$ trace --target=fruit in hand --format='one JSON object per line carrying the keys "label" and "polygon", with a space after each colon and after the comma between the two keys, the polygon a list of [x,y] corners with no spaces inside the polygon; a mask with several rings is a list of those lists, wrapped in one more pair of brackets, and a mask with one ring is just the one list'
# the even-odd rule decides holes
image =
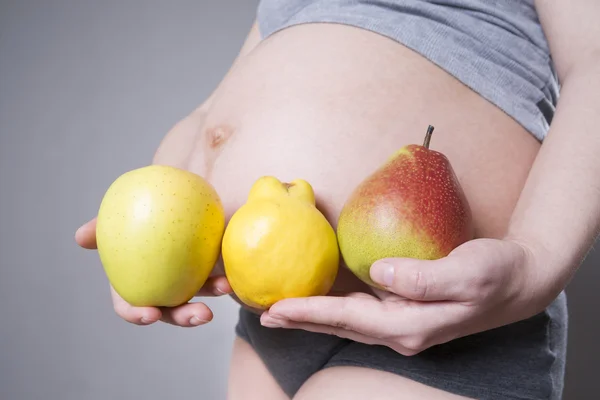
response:
{"label": "fruit in hand", "polygon": [[339,251],[335,231],[320,211],[316,208],[313,189],[309,183],[299,179],[286,184],[273,177],[267,176],[260,178],[253,184],[245,204],[240,207],[232,217],[226,227],[222,244],[222,255],[226,275],[235,294],[244,304],[256,309],[266,309],[279,300],[292,297],[302,297],[327,294],[332,286],[337,274],[339,262]]}
{"label": "fruit in hand", "polygon": [[345,264],[362,281],[374,287],[380,288],[370,277],[370,267],[375,261],[390,257],[432,259],[444,257],[460,244],[471,239],[473,234],[472,215],[468,202],[448,158],[442,153],[429,149],[433,127],[429,126],[423,146],[413,144],[402,147],[381,166],[357,186],[343,207],[338,222],[337,233],[340,250]]}
{"label": "fruit in hand", "polygon": [[125,301],[134,306],[177,306],[190,300],[205,283],[218,258],[225,222],[224,211],[219,197],[214,188],[201,177],[191,172],[168,166],[152,165],[124,173],[112,183],[103,197],[97,217],[97,246],[102,265],[111,284],[115,290]]}

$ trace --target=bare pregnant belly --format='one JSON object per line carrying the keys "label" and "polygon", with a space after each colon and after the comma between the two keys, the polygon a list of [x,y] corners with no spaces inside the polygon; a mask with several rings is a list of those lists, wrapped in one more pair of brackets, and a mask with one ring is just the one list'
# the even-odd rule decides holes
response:
{"label": "bare pregnant belly", "polygon": [[[221,195],[228,218],[243,204],[253,182],[262,175],[272,175],[284,181],[301,178],[312,183],[317,196],[318,206],[335,227],[340,210],[353,188],[401,146],[411,143],[422,143],[428,124],[436,126],[430,147],[447,154],[471,204],[477,237],[497,237],[502,236],[539,146],[538,142],[510,117],[422,57],[391,40],[367,31],[339,25],[303,25],[287,29],[267,39],[241,60],[218,89],[200,127],[193,134],[175,131],[164,142],[157,163],[185,159],[184,166],[209,180]],[[335,290],[356,290],[361,284],[347,273],[341,273]]]}

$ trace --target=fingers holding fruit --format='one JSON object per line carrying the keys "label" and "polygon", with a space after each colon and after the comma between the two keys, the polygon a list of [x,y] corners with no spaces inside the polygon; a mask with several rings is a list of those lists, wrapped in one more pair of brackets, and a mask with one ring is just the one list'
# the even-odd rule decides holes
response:
{"label": "fingers holding fruit", "polygon": [[135,307],[129,304],[119,296],[112,286],[110,286],[112,300],[115,313],[120,317],[126,321],[138,325],[149,325],[159,320],[162,316],[160,309],[153,307]]}
{"label": "fingers holding fruit", "polygon": [[[117,315],[126,321],[138,325],[150,325],[159,321],[182,327],[190,327],[202,325],[211,321],[213,317],[212,311],[204,304],[199,302],[193,303],[187,303],[174,307],[135,307],[128,303],[110,286],[112,300],[114,309]],[[208,278],[205,284],[199,291],[197,295],[205,297],[219,296],[231,293],[231,287],[224,276],[216,276]]]}
{"label": "fingers holding fruit", "polygon": [[308,298],[292,298],[279,301],[261,316],[261,323],[268,328],[301,329],[313,332],[326,333],[367,343],[374,343],[387,346],[406,356],[415,355],[432,346],[515,322],[532,316],[544,309],[552,299],[536,300],[543,286],[535,277],[536,267],[521,243],[497,239],[476,239],[461,245],[449,255],[437,260],[389,259],[385,260],[392,269],[386,279],[376,262],[371,269],[371,277],[376,284],[383,286],[385,290],[375,296],[319,296]]}
{"label": "fingers holding fruit", "polygon": [[[215,296],[220,296],[233,293],[231,287],[227,279],[224,275],[215,275],[208,278],[205,283],[196,294],[198,296],[208,297]],[[96,222],[97,218],[93,218],[78,229],[75,235],[75,239],[78,245],[87,249],[97,249],[96,240]]]}
{"label": "fingers holding fruit", "polygon": [[197,326],[209,322],[213,316],[211,310],[203,303],[188,303],[195,296],[218,296],[232,292],[231,287],[224,276],[209,276],[218,259],[225,222],[224,212],[219,198],[212,186],[199,176],[188,171],[168,166],[153,165],[127,172],[116,179],[107,191],[100,206],[98,216],[80,227],[75,234],[76,243],[87,249],[97,249],[104,269],[109,280],[115,312],[126,321],[139,325],[148,325],[160,320],[178,326]]}
{"label": "fingers holding fruit", "polygon": [[506,240],[480,238],[466,242],[455,249],[447,256],[434,260],[422,260],[400,257],[383,259],[374,263],[370,270],[371,278],[388,293],[395,294],[403,298],[422,302],[453,301],[471,305],[492,301],[500,295],[513,297],[526,288],[523,282],[530,277],[523,276],[525,269],[521,267],[528,264],[527,252],[522,245]]}
{"label": "fingers holding fruit", "polygon": [[121,298],[111,285],[111,293],[114,309],[117,315],[126,321],[140,326],[150,325],[160,320],[173,325],[184,327],[189,327],[202,325],[211,321],[213,317],[211,310],[204,303],[186,303],[180,306],[170,308],[166,307],[134,307]]}
{"label": "fingers holding fruit", "polygon": [[227,278],[223,274],[218,276],[212,276],[208,278],[202,288],[198,291],[197,296],[208,297],[215,297],[230,294],[232,293],[232,289]]}
{"label": "fingers holding fruit", "polygon": [[212,311],[203,303],[198,302],[196,303],[187,303],[179,306],[168,308],[161,308],[162,314],[161,321],[173,325],[183,327],[193,327],[203,325],[211,321],[213,317]]}
{"label": "fingers holding fruit", "polygon": [[76,231],[75,236],[75,240],[77,244],[83,248],[88,249],[97,249],[96,238],[96,224],[97,218],[92,219],[83,225]]}

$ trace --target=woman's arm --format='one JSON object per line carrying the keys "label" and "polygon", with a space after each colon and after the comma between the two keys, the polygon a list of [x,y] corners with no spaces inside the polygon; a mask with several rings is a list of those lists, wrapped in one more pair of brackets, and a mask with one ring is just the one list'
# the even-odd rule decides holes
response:
{"label": "woman's arm", "polygon": [[[600,25],[597,20],[600,15],[600,3],[596,0],[573,0],[569,2],[554,0],[537,0],[538,11],[546,33],[562,86],[557,109],[548,135],[533,166],[510,223],[509,235],[532,246],[536,252],[538,278],[548,289],[548,296],[554,297],[566,286],[592,245],[600,229]],[[549,299],[539,299],[545,302]]]}

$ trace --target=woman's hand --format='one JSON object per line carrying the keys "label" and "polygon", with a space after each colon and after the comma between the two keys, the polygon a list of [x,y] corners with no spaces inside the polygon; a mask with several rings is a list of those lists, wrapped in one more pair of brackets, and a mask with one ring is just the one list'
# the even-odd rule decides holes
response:
{"label": "woman's hand", "polygon": [[[164,322],[183,327],[189,327],[201,325],[212,320],[213,315],[211,311],[205,304],[197,302],[189,303],[176,307],[171,308],[161,307],[134,307],[123,300],[111,286],[112,301],[115,311],[120,317],[129,322],[139,325],[148,325],[160,320]],[[204,124],[207,104],[206,102],[199,107],[179,122],[170,130],[161,143],[154,156],[153,163],[173,166],[186,169],[189,156],[200,133]],[[198,296],[215,296],[230,294],[232,290],[224,274],[215,270],[208,279],[203,288],[199,291]],[[96,249],[96,219],[94,218],[79,228],[75,235],[76,242],[82,247],[88,249]]]}
{"label": "woman's hand", "polygon": [[414,355],[432,346],[465,336],[494,328],[530,317],[543,310],[558,293],[552,292],[537,268],[534,252],[524,244],[512,240],[478,239],[459,246],[447,257],[433,261],[410,259],[385,259],[374,263],[371,269],[371,278],[385,287],[387,291],[374,290],[376,297],[363,293],[354,293],[342,296],[328,296],[285,299],[275,304],[261,316],[261,322],[265,327],[298,329],[335,335],[368,344],[385,345],[404,355]]}
{"label": "woman's hand", "polygon": [[[110,287],[114,311],[123,319],[131,323],[139,325],[148,325],[160,320],[164,322],[183,327],[190,327],[204,324],[212,320],[213,315],[211,311],[205,304],[197,302],[193,303],[188,303],[177,307],[169,308],[163,307],[159,308],[155,307],[136,307],[132,306],[123,300],[112,287]],[[224,276],[217,275],[210,277],[198,293],[197,296],[218,296],[230,293],[231,288],[227,280]],[[94,218],[79,228],[76,233],[75,238],[76,242],[82,247],[88,249],[96,249],[96,219]]]}

